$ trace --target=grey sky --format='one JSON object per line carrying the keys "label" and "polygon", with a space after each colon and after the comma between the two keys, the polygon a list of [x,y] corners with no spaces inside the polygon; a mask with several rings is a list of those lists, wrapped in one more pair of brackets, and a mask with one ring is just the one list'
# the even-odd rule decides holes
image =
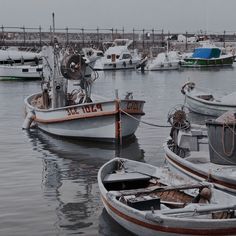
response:
{"label": "grey sky", "polygon": [[208,30],[209,32],[236,31],[235,19],[236,17],[236,0],[0,0],[1,7],[0,10],[0,25],[9,26],[14,26],[37,27],[40,25],[46,29],[51,25],[51,14],[55,11],[56,27],[97,28],[121,28],[124,26],[125,31],[130,31],[134,28],[139,29],[164,29],[164,31],[177,32],[196,32],[200,30]]}

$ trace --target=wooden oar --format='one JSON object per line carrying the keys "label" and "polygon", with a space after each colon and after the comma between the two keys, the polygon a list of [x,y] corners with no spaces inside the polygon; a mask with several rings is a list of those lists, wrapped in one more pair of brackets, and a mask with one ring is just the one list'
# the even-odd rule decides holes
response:
{"label": "wooden oar", "polygon": [[161,192],[165,191],[178,190],[182,190],[198,188],[208,187],[212,185],[209,183],[198,183],[196,184],[188,185],[170,186],[153,186],[145,188],[135,189],[126,190],[114,191],[118,197],[119,196],[132,195],[144,193]]}

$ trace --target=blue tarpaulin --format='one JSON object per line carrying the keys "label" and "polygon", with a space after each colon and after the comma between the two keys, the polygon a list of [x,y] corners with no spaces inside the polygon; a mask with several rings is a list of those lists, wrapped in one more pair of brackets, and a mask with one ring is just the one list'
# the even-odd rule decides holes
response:
{"label": "blue tarpaulin", "polygon": [[221,50],[218,48],[196,48],[193,53],[192,58],[201,58],[206,59],[215,58],[219,58],[221,53]]}

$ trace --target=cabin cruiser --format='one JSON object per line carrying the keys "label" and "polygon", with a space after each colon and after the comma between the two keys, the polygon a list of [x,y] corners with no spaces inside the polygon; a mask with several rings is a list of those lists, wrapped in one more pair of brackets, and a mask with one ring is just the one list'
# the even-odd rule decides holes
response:
{"label": "cabin cruiser", "polygon": [[136,66],[140,61],[141,60],[136,51],[132,53],[131,52],[128,48],[132,43],[133,42],[132,40],[124,39],[115,39],[113,43],[104,53],[104,57],[103,57],[96,61],[94,68],[96,70],[109,70],[128,69],[132,69],[136,67]]}
{"label": "cabin cruiser", "polygon": [[25,51],[18,50],[17,48],[10,48],[5,50],[1,49],[0,52],[0,77],[3,78],[35,78],[41,78],[42,76],[42,58],[40,53]]}

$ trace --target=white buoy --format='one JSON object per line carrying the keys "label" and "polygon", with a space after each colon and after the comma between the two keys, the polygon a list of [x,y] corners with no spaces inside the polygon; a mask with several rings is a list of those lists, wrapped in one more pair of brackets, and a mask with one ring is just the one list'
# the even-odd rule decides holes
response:
{"label": "white buoy", "polygon": [[34,115],[33,111],[29,111],[26,116],[22,126],[22,129],[29,129],[30,128],[33,121],[35,117],[35,113]]}

